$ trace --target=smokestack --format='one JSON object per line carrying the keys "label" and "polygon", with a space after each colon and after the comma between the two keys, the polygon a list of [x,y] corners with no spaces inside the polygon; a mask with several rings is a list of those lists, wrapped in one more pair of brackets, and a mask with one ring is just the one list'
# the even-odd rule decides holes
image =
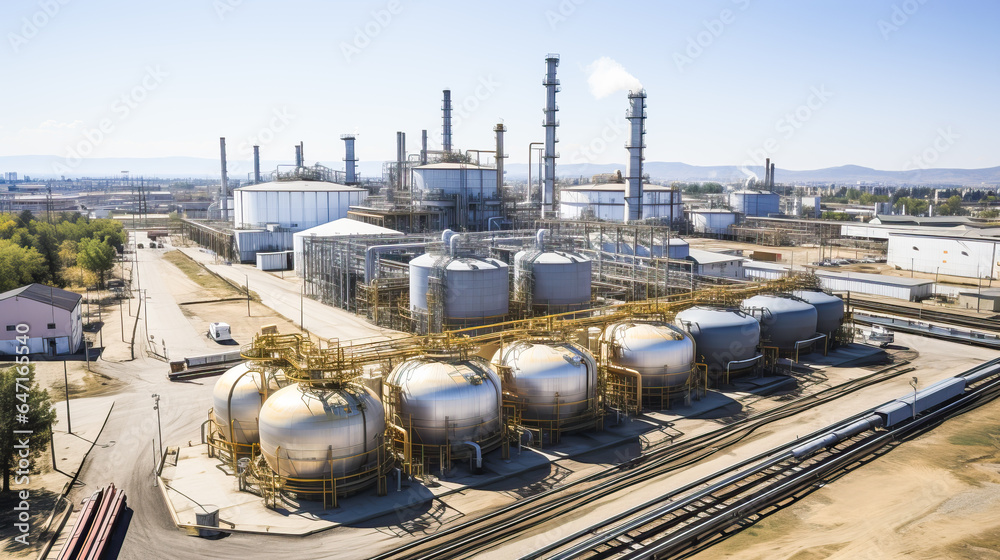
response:
{"label": "smokestack", "polygon": [[507,130],[503,123],[498,123],[494,129],[496,136],[496,151],[495,155],[497,179],[496,178],[497,196],[502,196],[502,188],[504,181],[504,157],[505,159],[503,140],[504,142],[504,133]]}
{"label": "smokestack", "polygon": [[302,167],[303,165],[302,153],[302,149],[301,145],[295,145],[295,163],[296,167]]}
{"label": "smokestack", "polygon": [[427,140],[428,138],[426,129],[423,129],[421,136],[421,140],[420,165],[426,165],[428,161],[427,154]]}
{"label": "smokestack", "polygon": [[770,158],[766,158],[764,169],[765,176],[764,177],[764,184],[765,188],[770,188],[770,169],[771,167],[770,162]]}
{"label": "smokestack", "polygon": [[542,194],[542,205],[541,209],[543,218],[551,216],[554,209],[555,160],[558,156],[555,151],[556,137],[556,129],[558,125],[556,118],[557,107],[556,102],[556,94],[559,90],[559,81],[556,77],[556,71],[559,61],[559,54],[549,54],[546,58],[546,74],[542,84],[546,87],[546,96],[545,117],[543,124],[545,131],[544,174],[544,184]]}
{"label": "smokestack", "polygon": [[358,184],[356,167],[357,161],[355,154],[355,135],[344,134],[340,137],[345,143],[345,184],[351,185]]}
{"label": "smokestack", "polygon": [[260,162],[259,145],[254,145],[253,149],[254,181],[256,185],[261,182],[260,167]]}
{"label": "smokestack", "polygon": [[642,204],[642,175],[646,109],[646,93],[644,89],[637,92],[629,92],[628,97],[630,106],[626,117],[630,123],[631,130],[629,140],[626,145],[629,155],[626,182],[625,205],[625,215],[626,221],[639,221],[643,219]]}
{"label": "smokestack", "polygon": [[405,184],[404,170],[406,158],[405,141],[405,133],[398,130],[397,135],[397,188],[401,190],[404,188]]}
{"label": "smokestack", "polygon": [[773,190],[774,189],[775,181],[775,165],[777,164],[771,164],[770,166],[769,179],[770,181],[769,190]]}
{"label": "smokestack", "polygon": [[302,141],[301,142],[300,140],[298,154],[299,152],[300,164],[302,166],[304,166],[305,161],[304,154],[304,145]]}
{"label": "smokestack", "polygon": [[443,91],[443,103],[442,107],[443,113],[443,150],[446,152],[451,152],[452,148],[452,126],[451,119],[452,113],[451,96],[451,92],[448,88]]}
{"label": "smokestack", "polygon": [[228,180],[227,169],[226,146],[226,142],[225,137],[220,137],[221,171],[221,185],[220,208],[223,221],[228,221],[229,217],[227,200],[228,196]]}

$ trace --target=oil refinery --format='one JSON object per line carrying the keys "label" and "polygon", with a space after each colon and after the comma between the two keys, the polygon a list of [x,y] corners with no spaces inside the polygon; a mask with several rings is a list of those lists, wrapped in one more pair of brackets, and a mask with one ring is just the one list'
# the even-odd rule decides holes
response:
{"label": "oil refinery", "polygon": [[[930,73],[968,82],[970,92],[995,91],[992,74],[969,71],[956,33],[988,37],[987,27],[931,3],[851,6],[851,22],[824,6],[768,7],[734,0],[717,9],[642,2],[638,12],[574,0],[513,9],[500,7],[304,2],[295,9],[227,0],[201,7],[215,18],[200,33],[188,7],[154,8],[140,33],[126,9],[87,19],[94,37],[118,37],[112,58],[148,72],[99,118],[104,91],[73,73],[98,64],[73,54],[97,47],[63,41],[71,19],[92,8],[57,2],[25,17],[11,60],[12,81],[62,52],[61,96],[0,128],[10,152],[63,137],[69,149],[42,173],[36,156],[0,156],[0,199],[0,377],[8,381],[6,424],[16,439],[0,439],[8,459],[0,503],[10,505],[0,544],[11,557],[48,559],[219,558],[456,559],[987,558],[1000,549],[997,509],[1000,370],[1000,168],[961,168],[987,160],[989,102],[974,93],[942,113],[909,76]],[[995,68],[994,50],[963,48],[984,68]],[[170,164],[192,171],[146,178],[147,167]],[[923,27],[934,20],[953,44],[939,46]],[[872,164],[905,160],[903,171],[878,171]],[[964,72],[933,65],[943,54]],[[905,90],[882,79],[891,67]],[[878,124],[877,140],[857,132]],[[701,21],[688,36],[676,26]]]}

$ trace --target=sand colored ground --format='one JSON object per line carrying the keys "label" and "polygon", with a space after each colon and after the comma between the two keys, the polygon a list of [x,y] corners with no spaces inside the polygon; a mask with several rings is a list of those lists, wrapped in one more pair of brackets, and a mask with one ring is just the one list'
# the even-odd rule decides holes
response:
{"label": "sand colored ground", "polygon": [[888,559],[893,558],[935,559],[1000,559],[1000,402],[994,402],[951,420],[918,438],[898,445],[894,450],[829,484],[782,510],[694,557],[698,559],[735,558],[750,560]]}

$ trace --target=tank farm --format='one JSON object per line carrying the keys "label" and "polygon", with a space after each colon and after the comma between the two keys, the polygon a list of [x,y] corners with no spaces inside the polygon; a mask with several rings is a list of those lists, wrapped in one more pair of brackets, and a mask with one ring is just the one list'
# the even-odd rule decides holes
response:
{"label": "tank farm", "polygon": [[[474,472],[482,468],[484,454],[499,450],[503,459],[509,458],[512,446],[556,447],[566,433],[603,429],[605,417],[622,418],[701,399],[708,389],[728,383],[731,378],[776,372],[808,352],[826,352],[854,335],[841,298],[818,291],[815,277],[799,276],[746,285],[727,285],[613,305],[593,305],[590,296],[591,260],[571,250],[546,249],[543,232],[539,232],[534,247],[516,252],[513,271],[501,260],[461,255],[455,238],[445,236],[441,251],[413,259],[409,265],[412,296],[399,312],[411,315],[413,334],[378,342],[319,340],[306,334],[282,334],[267,326],[240,350],[245,362],[228,370],[216,383],[212,408],[202,426],[202,438],[225,471],[238,479],[239,489],[258,494],[269,507],[277,507],[283,496],[312,500],[334,508],[340,498],[364,491],[385,496],[389,475],[423,480],[432,473],[446,474],[462,461]],[[516,302],[523,317],[509,321],[508,299]],[[549,312],[557,305],[560,312],[530,317],[534,303]],[[480,291],[470,296],[465,287],[468,281]],[[556,279],[538,275],[548,267]]]}

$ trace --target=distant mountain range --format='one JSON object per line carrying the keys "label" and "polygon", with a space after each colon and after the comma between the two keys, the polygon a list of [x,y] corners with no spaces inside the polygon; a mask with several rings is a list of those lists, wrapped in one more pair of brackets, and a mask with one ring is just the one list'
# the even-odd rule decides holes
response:
{"label": "distant mountain range", "polygon": [[[15,171],[21,179],[25,175],[36,178],[83,177],[99,177],[118,176],[126,170],[133,176],[154,176],[164,178],[192,178],[218,182],[220,167],[217,159],[184,157],[130,158],[93,158],[71,162],[56,156],[0,156],[0,171]],[[897,184],[1000,185],[1000,167],[977,169],[932,169],[905,171],[886,171],[851,165],[830,168],[798,171],[776,169],[776,183],[830,183],[847,184],[860,182]],[[696,166],[675,162],[645,162],[643,171],[654,179],[664,181],[715,181],[726,183],[744,180],[749,175],[738,166]],[[595,174],[625,170],[625,164],[562,164],[557,162],[557,174],[563,178],[582,177],[587,180]],[[228,167],[230,178],[246,179],[252,171],[252,162],[248,160],[229,160]],[[528,176],[528,164],[508,164],[505,168],[508,180],[525,180]],[[382,176],[382,161],[361,161],[358,169],[362,176]],[[261,161],[262,172],[268,172],[287,162]],[[343,161],[319,162],[335,169],[343,169]],[[764,177],[763,165],[747,169],[759,177]]]}

